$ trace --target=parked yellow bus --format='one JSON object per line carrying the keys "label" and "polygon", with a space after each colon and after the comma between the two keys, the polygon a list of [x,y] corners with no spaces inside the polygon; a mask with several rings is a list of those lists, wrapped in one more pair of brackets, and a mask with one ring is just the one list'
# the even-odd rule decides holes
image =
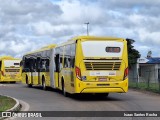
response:
{"label": "parked yellow bus", "polygon": [[54,49],[56,45],[55,44],[51,44],[38,50],[25,54],[22,59],[22,83],[24,83],[28,85],[28,87],[32,87],[32,85],[39,85],[43,87],[43,89],[46,89],[46,86],[51,87],[51,79],[53,79],[54,67]]}
{"label": "parked yellow bus", "polygon": [[55,49],[56,59],[55,57],[56,72],[55,70],[56,80],[56,87],[62,90],[64,95],[67,95],[67,93],[72,93],[70,94],[79,93],[93,93],[99,95],[107,96],[108,94],[109,93],[114,92],[123,93],[128,91],[128,65],[127,46],[127,42],[125,39],[121,38],[104,37],[84,36],[80,36],[75,38],[74,38],[62,44],[57,46]]}
{"label": "parked yellow bus", "polygon": [[21,74],[20,63],[20,59],[17,59],[10,56],[3,56],[1,57],[0,58],[0,82],[11,82],[15,83],[16,82],[21,81],[22,77]]}

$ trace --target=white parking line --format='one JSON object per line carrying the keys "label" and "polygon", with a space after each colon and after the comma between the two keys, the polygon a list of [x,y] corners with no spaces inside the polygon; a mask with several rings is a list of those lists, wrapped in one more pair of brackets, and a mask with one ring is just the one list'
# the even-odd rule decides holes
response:
{"label": "white parking line", "polygon": [[15,87],[19,85],[17,84],[0,84],[0,86],[13,87]]}

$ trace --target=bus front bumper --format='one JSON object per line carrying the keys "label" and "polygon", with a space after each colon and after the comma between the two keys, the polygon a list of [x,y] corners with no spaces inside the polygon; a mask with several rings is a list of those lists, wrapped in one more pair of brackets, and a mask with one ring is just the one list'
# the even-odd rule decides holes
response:
{"label": "bus front bumper", "polygon": [[22,78],[21,77],[13,78],[15,79],[8,77],[4,77],[0,79],[0,82],[20,82]]}

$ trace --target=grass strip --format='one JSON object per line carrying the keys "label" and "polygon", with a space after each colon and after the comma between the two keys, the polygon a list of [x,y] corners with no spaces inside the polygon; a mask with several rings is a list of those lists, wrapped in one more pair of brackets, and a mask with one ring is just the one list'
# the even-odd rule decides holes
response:
{"label": "grass strip", "polygon": [[129,82],[129,87],[132,88],[140,89],[149,91],[157,93],[160,93],[160,85],[157,83],[149,83],[149,86],[148,83],[144,82],[138,82],[140,83],[133,82]]}
{"label": "grass strip", "polygon": [[0,95],[0,111],[2,112],[12,108],[13,106],[14,108],[14,106],[16,103],[17,102],[13,99],[5,96]]}

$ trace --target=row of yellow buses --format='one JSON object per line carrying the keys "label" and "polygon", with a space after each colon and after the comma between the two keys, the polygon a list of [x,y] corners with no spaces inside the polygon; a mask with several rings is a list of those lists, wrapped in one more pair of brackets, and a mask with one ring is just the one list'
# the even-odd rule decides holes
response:
{"label": "row of yellow buses", "polygon": [[11,82],[15,83],[16,82],[20,82],[22,78],[21,75],[20,63],[20,59],[17,59],[10,56],[1,56],[0,59],[0,82]]}
{"label": "row of yellow buses", "polygon": [[85,36],[81,36],[70,39],[66,42],[59,45],[50,45],[33,52],[28,53],[23,56],[22,61],[22,82],[26,84],[30,87],[34,85],[40,85],[44,90],[46,87],[50,87],[61,90],[66,97],[68,94],[91,93],[99,95],[106,96],[110,93],[123,93],[128,91],[128,66],[127,41],[122,38],[105,37]]}

